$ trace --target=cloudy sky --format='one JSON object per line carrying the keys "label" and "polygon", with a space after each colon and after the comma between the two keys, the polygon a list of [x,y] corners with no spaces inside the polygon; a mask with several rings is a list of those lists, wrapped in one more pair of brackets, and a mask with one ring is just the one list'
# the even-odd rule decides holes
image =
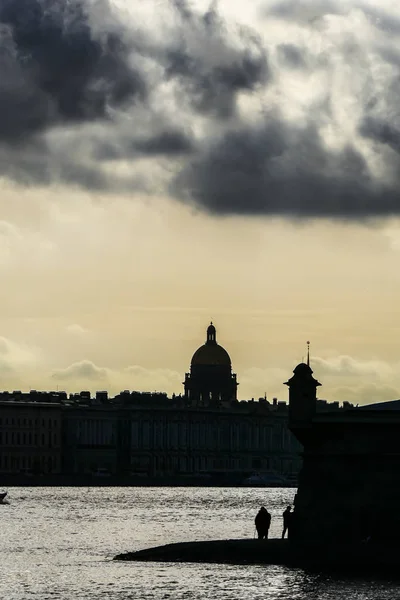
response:
{"label": "cloudy sky", "polygon": [[221,0],[217,2],[174,0],[0,0],[0,389],[110,389],[162,390],[179,393],[194,350],[204,341],[207,324],[212,319],[217,327],[217,339],[229,352],[240,383],[239,397],[287,397],[286,381],[295,365],[303,359],[310,339],[313,370],[322,385],[319,397],[364,403],[400,397],[400,47],[400,5],[390,0]]}

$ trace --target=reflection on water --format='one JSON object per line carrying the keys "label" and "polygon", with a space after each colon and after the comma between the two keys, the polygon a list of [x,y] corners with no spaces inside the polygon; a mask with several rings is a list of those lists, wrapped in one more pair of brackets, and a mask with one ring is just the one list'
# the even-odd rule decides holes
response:
{"label": "reflection on water", "polygon": [[292,503],[294,489],[180,488],[14,488],[9,491],[10,504],[0,507],[1,530],[0,541],[1,562],[0,573],[0,597],[8,600],[85,599],[97,600],[168,599],[260,600],[278,599],[325,600],[337,599],[366,600],[391,600],[400,596],[400,586],[396,582],[342,579],[307,573],[302,570],[275,566],[249,566],[114,562],[110,558],[121,552],[172,542],[207,539],[254,537],[254,515],[263,503],[272,514],[271,537],[280,536],[282,526],[281,515],[286,505]]}

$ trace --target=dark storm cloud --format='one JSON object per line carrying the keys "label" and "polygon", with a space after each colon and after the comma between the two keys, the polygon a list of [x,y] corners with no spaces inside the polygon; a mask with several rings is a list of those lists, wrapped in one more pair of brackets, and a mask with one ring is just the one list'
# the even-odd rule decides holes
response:
{"label": "dark storm cloud", "polygon": [[254,128],[242,128],[220,138],[218,142],[205,148],[202,155],[194,161],[179,174],[173,185],[174,192],[183,198],[214,214],[277,215],[297,217],[364,218],[398,213],[400,209],[400,199],[397,189],[378,184],[371,179],[366,162],[358,152],[350,146],[338,153],[328,151],[315,128],[298,129],[290,128],[278,120],[273,120],[270,124]]}
{"label": "dark storm cloud", "polygon": [[398,154],[400,154],[400,128],[388,122],[369,117],[364,119],[360,127],[360,131],[363,136],[381,144],[385,145],[393,150]]}
{"label": "dark storm cloud", "polygon": [[306,66],[306,62],[304,58],[304,54],[302,50],[293,44],[280,44],[277,48],[278,57],[281,62],[283,62],[285,66],[296,69],[300,68],[304,68]]}
{"label": "dark storm cloud", "polygon": [[138,140],[136,143],[136,147],[139,152],[148,155],[177,155],[190,153],[193,148],[193,141],[188,133],[177,130],[170,130],[168,131],[161,132],[155,136],[142,140]]}
{"label": "dark storm cloud", "polygon": [[55,180],[65,183],[96,191],[109,191],[114,186],[121,185],[114,177],[106,177],[104,173],[93,165],[75,159],[73,152],[59,157],[50,152],[45,141],[36,138],[21,144],[13,145],[9,147],[0,146],[0,171],[6,172],[8,177],[25,186],[36,185],[51,185]]}
{"label": "dark storm cloud", "polygon": [[97,159],[104,160],[117,160],[123,158],[128,158],[144,156],[150,157],[165,156],[173,157],[187,155],[194,151],[195,143],[191,134],[185,131],[171,128],[160,132],[152,136],[142,137],[138,136],[136,139],[119,137],[114,143],[109,140],[96,144],[95,155]]}
{"label": "dark storm cloud", "polygon": [[[186,32],[171,47],[166,49],[164,60],[166,67],[166,76],[180,80],[195,109],[206,113],[215,112],[221,117],[230,117],[235,111],[236,94],[240,91],[252,91],[258,86],[267,82],[270,76],[267,54],[259,36],[252,30],[241,26],[235,37],[214,8],[203,14],[198,14],[192,11],[186,2],[175,0],[174,4],[178,15],[182,22],[182,31]],[[193,52],[193,41],[201,47]]]}
{"label": "dark storm cloud", "polygon": [[[107,0],[0,0],[0,150],[4,159],[0,165],[0,173],[24,183],[62,181],[84,186],[96,190],[102,187],[126,191],[126,181],[118,182],[118,177],[104,174],[101,161],[121,159],[180,157],[191,154],[195,146],[194,135],[182,123],[177,109],[162,112],[165,85],[171,85],[181,111],[216,118],[234,116],[237,96],[241,91],[253,91],[258,84],[266,83],[269,74],[267,56],[258,36],[247,28],[240,28],[232,32],[214,10],[199,14],[185,3],[171,0],[169,7],[173,20],[158,39],[147,22],[148,29],[141,29],[111,6]],[[75,143],[67,145],[63,156],[56,136],[47,135],[57,130],[68,130]],[[107,135],[101,135],[88,129],[89,124],[107,124]],[[128,116],[123,122],[117,120],[122,113]]]}
{"label": "dark storm cloud", "polygon": [[[72,122],[102,118],[106,116],[107,108],[146,96],[146,83],[139,71],[129,62],[130,50],[125,41],[114,31],[95,38],[87,10],[88,3],[78,0],[0,0],[0,139],[16,140],[33,132],[42,130],[60,122]],[[102,10],[109,11],[108,4],[102,3]]]}
{"label": "dark storm cloud", "polygon": [[[339,144],[336,151],[325,143],[321,130],[328,123],[334,123],[333,117],[341,92],[334,99],[329,88],[318,106],[311,106],[305,119],[298,123],[285,121],[279,108],[271,115],[259,120],[256,125],[237,124],[235,128],[204,143],[200,152],[177,176],[172,185],[173,193],[202,209],[216,215],[278,215],[299,218],[365,219],[400,214],[400,128],[394,123],[400,123],[398,106],[399,88],[397,70],[388,71],[384,62],[380,62],[381,72],[374,63],[374,74],[364,70],[369,66],[365,48],[345,30],[342,39],[335,37],[333,43],[344,42],[334,49],[330,46],[329,54],[318,48],[318,62],[305,60],[307,50],[286,42],[276,46],[279,70],[299,68],[312,74],[312,65],[323,65],[330,78],[335,71],[338,58],[353,71],[354,81],[361,73],[365,82],[360,95],[352,100],[360,111],[349,112],[347,117],[354,117],[356,135],[343,144]],[[347,4],[323,0],[303,1],[287,0],[274,5],[268,12],[284,22],[291,21],[312,27],[315,22],[326,15],[344,16],[353,8],[363,10],[363,3]],[[363,11],[368,21],[380,33],[395,33],[397,26],[396,17],[390,28],[387,13],[367,9]],[[373,155],[380,160],[380,167],[372,169],[364,156]],[[372,59],[383,56],[382,47],[370,46]],[[385,73],[389,81],[382,86],[382,80],[374,79],[375,74]],[[390,41],[392,55],[400,55],[399,49]]]}
{"label": "dark storm cloud", "polygon": [[[143,60],[147,58],[158,63],[163,72],[160,83],[164,78],[181,81],[185,85],[186,93],[198,110],[232,114],[237,91],[251,90],[260,82],[264,82],[268,71],[266,55],[257,37],[243,30],[232,43],[229,35],[215,10],[199,16],[182,3],[175,3],[176,17],[187,30],[184,35],[157,47],[152,43],[150,31],[147,39],[115,20],[112,31],[96,31],[91,20],[94,5],[87,0],[0,0],[0,139],[13,140],[60,123],[87,121],[106,118],[109,109],[148,99],[150,83]],[[190,47],[190,35],[203,42],[204,50],[210,43],[216,54],[208,57],[199,47]],[[104,22],[113,18],[110,6],[106,0],[98,3]],[[172,145],[172,151],[176,153],[176,140]]]}
{"label": "dark storm cloud", "polygon": [[[332,0],[283,0],[269,6],[267,14],[298,29],[300,35],[291,40],[276,27],[269,43],[248,27],[229,24],[214,7],[202,13],[183,0],[166,1],[170,18],[155,25],[148,20],[141,29],[132,15],[126,19],[105,0],[0,0],[0,173],[25,185],[61,182],[103,192],[155,191],[163,194],[167,188],[174,196],[213,214],[280,215],[291,217],[366,218],[400,213],[399,77],[396,67],[400,50],[395,38],[399,20],[378,9],[364,8],[363,2],[353,3],[369,20],[354,18],[356,33],[348,26],[341,37],[340,18],[350,21],[351,4]],[[335,27],[315,28],[319,32],[310,42],[310,27],[326,15],[336,15]],[[365,46],[361,35],[368,29]],[[330,136],[331,146],[327,145],[324,136]],[[262,23],[268,33],[268,18]],[[267,42],[274,50],[266,52]]]}

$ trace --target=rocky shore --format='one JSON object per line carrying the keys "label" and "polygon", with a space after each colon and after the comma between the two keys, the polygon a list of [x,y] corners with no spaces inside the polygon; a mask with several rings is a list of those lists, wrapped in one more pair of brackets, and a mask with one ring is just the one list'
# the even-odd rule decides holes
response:
{"label": "rocky shore", "polygon": [[352,575],[365,575],[382,574],[394,577],[400,577],[400,562],[395,548],[378,546],[370,544],[347,545],[343,544],[327,547],[315,546],[304,544],[296,544],[288,540],[274,539],[265,540],[249,539],[221,540],[176,543],[117,555],[113,560],[128,561],[159,562],[185,562],[231,564],[273,564],[321,571],[338,572],[345,572]]}

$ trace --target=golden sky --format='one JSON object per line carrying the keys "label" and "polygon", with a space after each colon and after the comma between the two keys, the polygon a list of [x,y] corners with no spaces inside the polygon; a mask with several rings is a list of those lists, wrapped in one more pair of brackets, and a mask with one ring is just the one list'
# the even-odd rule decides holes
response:
{"label": "golden sky", "polygon": [[0,223],[1,277],[2,281],[0,362],[3,388],[110,389],[162,390],[179,393],[194,350],[205,341],[205,330],[211,318],[217,326],[217,339],[229,352],[240,383],[240,398],[266,396],[287,399],[286,387],[282,385],[306,351],[306,340],[310,339],[313,371],[322,384],[320,397],[364,401],[397,397],[399,352],[398,336],[400,281],[398,266],[400,247],[400,225],[394,221],[375,227],[318,222],[300,225],[276,219],[232,217],[212,217],[191,211],[183,205],[160,198],[152,201],[124,198],[111,199],[74,191],[40,189],[25,191],[4,185],[0,202],[4,220]]}
{"label": "golden sky", "polygon": [[[114,77],[105,94],[107,111],[89,113],[89,93],[72,108],[64,103],[66,88],[43,109],[41,88],[34,118],[21,121],[21,114],[0,117],[1,192],[0,197],[0,389],[133,390],[179,392],[193,352],[205,341],[206,327],[211,319],[217,327],[217,341],[228,350],[238,377],[240,399],[263,396],[287,399],[286,381],[296,364],[305,358],[307,340],[311,340],[311,359],[321,398],[367,403],[400,397],[400,273],[399,164],[400,116],[396,75],[400,68],[400,11],[390,2],[280,1],[274,2],[222,2],[214,9],[206,2],[181,3],[177,21],[168,2],[151,2],[141,12],[135,35],[141,40],[143,65],[131,51],[128,62],[119,57],[114,69],[125,82],[135,72],[135,89],[118,105]],[[92,32],[121,31],[117,15],[131,11],[121,2],[111,18],[105,9],[91,14]],[[29,86],[32,75],[11,64],[9,86],[0,88],[0,104],[22,88],[14,84],[17,74]],[[137,82],[141,76],[152,92],[143,91]],[[133,30],[127,26],[121,39],[129,40]]]}

